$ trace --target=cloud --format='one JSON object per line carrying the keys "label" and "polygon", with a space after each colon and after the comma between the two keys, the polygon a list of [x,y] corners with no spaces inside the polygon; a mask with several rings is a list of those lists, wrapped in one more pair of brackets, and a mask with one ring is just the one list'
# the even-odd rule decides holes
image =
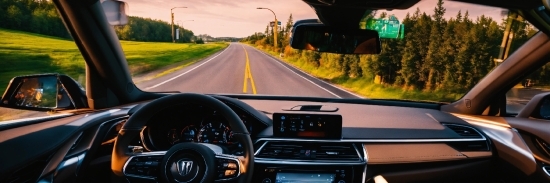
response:
{"label": "cloud", "polygon": [[[444,1],[443,6],[446,10],[444,17],[447,20],[456,16],[460,10],[463,17],[466,11],[468,11],[470,19],[474,20],[478,17],[482,15],[489,16],[494,20],[498,22],[502,22],[502,17],[500,14],[503,9],[494,7],[478,5],[474,4],[452,1]],[[432,15],[437,4],[437,0],[423,0],[418,3],[412,7],[406,10],[401,10],[385,11],[389,14],[395,14],[396,17],[401,20],[405,17],[407,13],[413,14],[417,8],[421,11],[419,12],[424,12],[429,15]]]}
{"label": "cloud", "polygon": [[185,27],[190,29],[197,34],[208,34],[214,36],[229,36],[244,37],[252,34],[255,32],[263,32],[268,22],[274,20],[273,14],[267,10],[258,10],[257,7],[267,7],[271,9],[275,12],[282,24],[284,24],[292,12],[295,20],[300,19],[316,18],[315,14],[311,8],[301,0],[196,0],[188,1],[166,0],[129,0],[129,14],[134,16],[147,17],[170,22],[170,8],[174,7],[185,6],[189,8],[183,9],[174,9],[175,21],[180,20],[195,20],[192,22],[186,22]]}
{"label": "cloud", "polygon": [[[169,22],[170,20],[170,8],[174,7],[185,6],[189,8],[183,9],[174,9],[175,21],[194,20],[193,22],[182,22],[184,27],[190,29],[196,34],[207,34],[217,37],[227,36],[244,37],[252,34],[255,32],[263,32],[266,26],[269,22],[274,20],[273,14],[267,10],[258,10],[257,7],[266,7],[271,9],[276,13],[278,20],[285,24],[290,14],[293,15],[294,20],[318,18],[312,8],[301,0],[190,0],[186,1],[176,0],[128,0],[130,15],[158,19]],[[472,19],[483,14],[487,15],[498,21],[502,19],[500,15],[501,9],[492,7],[473,5],[459,2],[445,1],[444,6],[447,10],[445,17],[447,18],[454,17],[460,9],[463,13],[468,10]],[[406,11],[402,10],[394,10],[387,13],[394,14],[400,19],[404,18],[407,12],[413,13],[417,6],[422,11],[432,15],[437,0],[422,0],[418,4]]]}

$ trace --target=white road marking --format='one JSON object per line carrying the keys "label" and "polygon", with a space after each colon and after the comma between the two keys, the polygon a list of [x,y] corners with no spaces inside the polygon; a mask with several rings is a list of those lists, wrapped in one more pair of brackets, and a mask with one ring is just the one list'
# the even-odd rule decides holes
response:
{"label": "white road marking", "polygon": [[[308,79],[297,73],[291,69],[286,66],[286,65],[281,63],[281,61],[275,59],[271,56],[267,54],[262,51],[258,50],[255,48],[253,48],[257,51],[265,55],[276,62],[297,75],[302,78],[318,87],[339,98],[343,98],[338,95],[319,85]],[[337,89],[345,92],[359,98],[365,98],[341,88],[326,82],[322,80],[318,79],[320,81]],[[313,78],[317,78],[313,76],[305,72],[304,72],[297,68],[289,64],[289,66],[290,66],[309,76]]]}
{"label": "white road marking", "polygon": [[145,88],[145,90],[149,90],[150,89],[155,88],[166,83],[178,78],[192,71],[205,64],[209,62],[217,57],[222,54],[231,47],[232,44],[231,43],[228,47],[221,52],[215,56],[209,59],[203,63],[202,63],[191,69],[185,72],[173,77],[155,85],[150,87]]}

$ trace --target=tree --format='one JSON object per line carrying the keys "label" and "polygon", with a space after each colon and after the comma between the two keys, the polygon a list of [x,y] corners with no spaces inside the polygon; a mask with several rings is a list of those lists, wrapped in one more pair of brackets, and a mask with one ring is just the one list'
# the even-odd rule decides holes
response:
{"label": "tree", "polygon": [[426,79],[425,90],[433,90],[436,86],[442,80],[441,76],[443,75],[444,69],[442,61],[441,63],[442,58],[446,53],[442,52],[441,48],[443,40],[442,38],[443,32],[445,25],[445,21],[443,17],[446,10],[443,6],[443,1],[439,0],[435,9],[434,10],[433,18],[434,20],[431,25],[429,40],[430,40],[426,57],[424,64],[423,62],[422,72],[424,75],[427,73]]}
{"label": "tree", "polygon": [[9,28],[18,29],[20,29],[22,24],[22,18],[23,14],[22,14],[20,9],[16,6],[14,5],[10,5],[12,6],[9,6],[6,13],[7,13],[7,19],[3,19],[6,20],[7,24],[6,26]]}
{"label": "tree", "polygon": [[285,55],[287,54],[286,47],[288,47],[290,44],[290,40],[291,30],[294,23],[293,22],[293,18],[291,13],[287,21],[283,31],[283,36],[281,36],[282,41],[281,42],[281,48],[285,48]]}
{"label": "tree", "polygon": [[424,76],[420,74],[424,60],[428,50],[429,40],[429,33],[431,29],[431,18],[424,13],[421,14],[419,9],[417,8],[416,12],[412,15],[409,21],[413,26],[412,27],[411,32],[406,33],[405,46],[403,50],[403,56],[401,60],[401,69],[400,74],[403,79],[405,88],[423,88],[425,79],[421,77]]}
{"label": "tree", "polygon": [[194,42],[197,44],[204,44],[204,40],[201,38],[198,39]]}
{"label": "tree", "polygon": [[[455,94],[467,91],[496,66],[494,60],[498,55],[505,25],[507,20],[500,24],[484,15],[471,19],[468,11],[463,12],[459,11],[455,17],[445,20],[444,15],[446,11],[443,1],[440,0],[434,8],[434,13],[430,16],[418,9],[412,14],[407,14],[402,23],[405,28],[405,37],[401,39],[381,39],[382,52],[377,55],[362,55],[323,53],[309,51],[295,50],[287,46],[289,40],[283,40],[281,46],[285,46],[285,58],[302,65],[313,66],[327,71],[331,76],[344,79],[353,78],[361,80],[373,81],[408,89],[415,89],[427,91],[442,91]],[[510,53],[522,45],[533,35],[538,31],[522,19],[516,19],[512,28],[514,33]],[[266,46],[271,45],[272,37],[268,25],[264,34],[255,34],[243,39],[260,46]],[[550,63],[527,77],[538,82],[546,82],[550,85]],[[365,29],[368,21],[376,17],[393,19],[386,13],[366,12],[359,23],[359,27]],[[286,36],[290,33],[291,17],[280,35]]]}
{"label": "tree", "polygon": [[[171,42],[172,38],[170,33],[171,31],[171,25],[167,22],[146,18],[131,16],[129,18],[128,24],[121,26],[115,26],[115,30],[120,40],[142,41],[165,42]],[[176,25],[173,29],[179,29],[180,33],[180,38],[177,42],[192,42],[192,38],[195,36],[193,32],[182,27]]]}

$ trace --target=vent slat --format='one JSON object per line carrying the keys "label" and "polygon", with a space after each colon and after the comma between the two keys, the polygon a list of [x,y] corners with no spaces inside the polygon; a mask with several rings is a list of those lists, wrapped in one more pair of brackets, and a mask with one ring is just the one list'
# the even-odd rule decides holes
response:
{"label": "vent slat", "polygon": [[361,157],[357,154],[357,150],[355,148],[352,143],[309,143],[287,142],[268,142],[260,151],[256,156],[258,158],[282,159],[305,160],[336,160],[357,161],[361,161]]}
{"label": "vent slat", "polygon": [[482,137],[481,134],[474,129],[473,128],[459,125],[446,124],[447,127],[452,130],[459,135],[463,137],[472,138],[480,138]]}

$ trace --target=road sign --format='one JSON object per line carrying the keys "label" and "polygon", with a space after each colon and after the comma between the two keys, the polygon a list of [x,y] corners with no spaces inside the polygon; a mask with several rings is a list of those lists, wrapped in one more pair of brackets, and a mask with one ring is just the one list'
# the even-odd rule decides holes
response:
{"label": "road sign", "polygon": [[403,38],[404,36],[404,25],[400,23],[398,19],[394,16],[393,15],[386,19],[369,19],[367,22],[366,28],[368,29],[375,30],[379,33],[380,38]]}
{"label": "road sign", "polygon": [[[271,21],[270,24],[271,27],[274,27],[274,21]],[[278,22],[278,26],[281,26],[281,22],[279,20]]]}

